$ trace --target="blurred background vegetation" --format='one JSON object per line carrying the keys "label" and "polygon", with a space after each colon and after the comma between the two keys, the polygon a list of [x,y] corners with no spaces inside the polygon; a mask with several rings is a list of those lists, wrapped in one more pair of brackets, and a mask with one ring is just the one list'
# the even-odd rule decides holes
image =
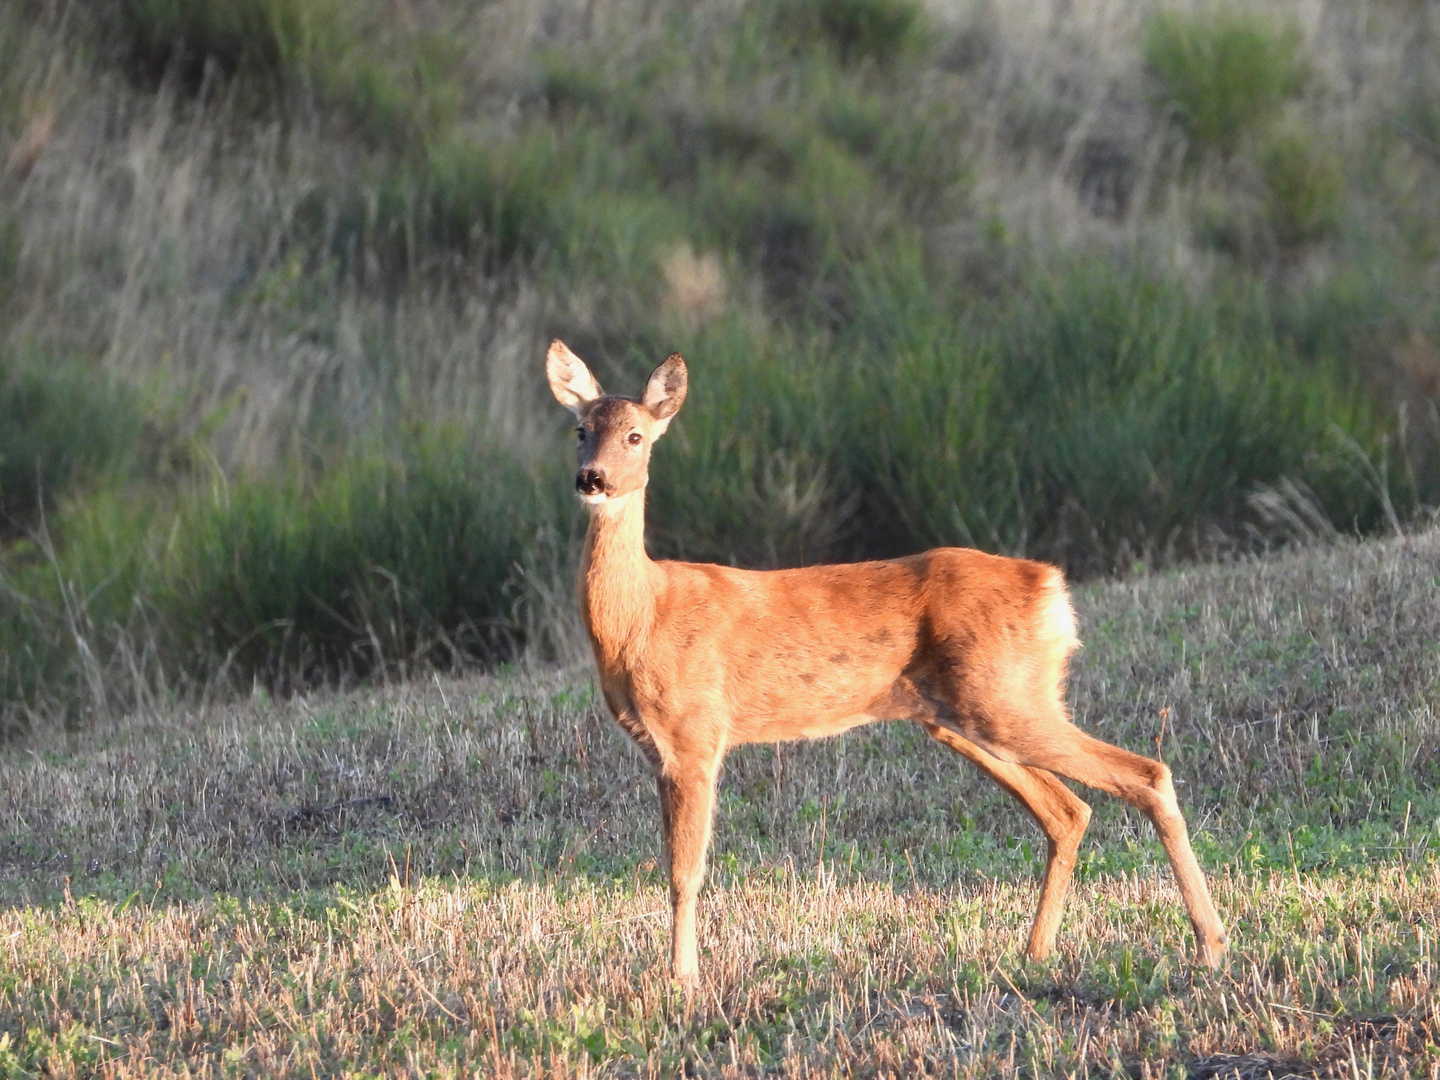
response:
{"label": "blurred background vegetation", "polygon": [[1440,14],[1423,0],[1247,5],[1178,0],[546,0],[15,0],[0,9],[0,727],[85,718],[200,687],[287,687],[475,659],[574,654],[569,575],[582,520],[569,495],[569,424],[542,384],[544,344],[563,336],[616,392],[636,393],[653,364],[674,348],[691,359],[692,398],[658,455],[649,504],[653,553],[766,567],[962,544],[1053,559],[1078,576],[1244,551],[1304,535],[1397,528],[1440,499]]}

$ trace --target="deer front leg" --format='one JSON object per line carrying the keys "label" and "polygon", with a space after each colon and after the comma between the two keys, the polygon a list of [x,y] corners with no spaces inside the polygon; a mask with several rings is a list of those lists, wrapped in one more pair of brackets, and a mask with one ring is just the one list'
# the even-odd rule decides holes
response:
{"label": "deer front leg", "polygon": [[672,937],[671,960],[673,977],[691,991],[698,982],[698,956],[696,922],[698,893],[704,876],[706,853],[710,837],[715,781],[720,757],[717,753],[713,760],[704,762],[669,762],[658,774],[658,785],[662,812],[663,834],[669,865],[672,912]]}

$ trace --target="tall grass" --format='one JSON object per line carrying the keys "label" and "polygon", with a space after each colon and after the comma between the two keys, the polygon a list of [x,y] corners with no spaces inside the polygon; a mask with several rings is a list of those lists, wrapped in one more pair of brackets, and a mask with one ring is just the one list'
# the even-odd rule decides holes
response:
{"label": "tall grass", "polygon": [[1214,151],[1232,155],[1245,137],[1266,123],[1287,100],[1301,89],[1304,72],[1297,27],[1280,24],[1271,16],[1234,7],[1213,5],[1192,12],[1170,7],[1157,10],[1147,24],[1143,46],[1147,65],[1160,83],[1165,100],[1199,153]]}
{"label": "tall grass", "polygon": [[10,640],[44,640],[44,611],[63,612],[65,630],[74,636],[78,657],[52,640],[52,650],[76,661],[60,672],[53,657],[44,668],[15,674],[79,687],[91,674],[86,664],[108,664],[126,650],[151,648],[156,671],[177,685],[218,680],[280,688],[408,670],[415,664],[446,666],[515,655],[519,574],[540,525],[554,516],[554,484],[543,487],[511,457],[474,441],[442,434],[413,438],[394,453],[361,455],[333,465],[317,478],[214,480],[193,484],[178,498],[143,493],[76,502],[57,522],[63,545],[18,561],[8,585],[39,608]]}
{"label": "tall grass", "polygon": [[188,504],[178,521],[178,543],[163,564],[166,574],[152,598],[178,648],[193,642],[193,668],[204,672],[219,654],[242,673],[273,685],[364,675],[387,665],[427,660],[450,665],[475,657],[493,660],[513,653],[514,572],[536,531],[539,506],[533,480],[505,455],[454,440],[439,439],[406,448],[398,458],[367,457],[328,473],[314,485],[246,483],[216,489],[209,499]]}
{"label": "tall grass", "polygon": [[522,3],[426,6],[291,0],[114,0],[63,19],[40,7],[0,16],[0,223],[0,344],[6,356],[63,356],[74,373],[13,376],[0,499],[38,506],[31,477],[53,496],[41,536],[36,511],[6,510],[33,536],[0,553],[10,699],[88,685],[114,665],[289,684],[464,653],[509,654],[554,610],[578,518],[564,499],[562,421],[540,378],[544,341],[563,335],[616,391],[630,391],[672,347],[689,356],[695,392],[656,458],[651,505],[655,552],[769,567],[959,542],[1049,557],[1086,573],[1239,545],[1265,525],[1246,510],[1256,489],[1306,490],[1340,529],[1368,528],[1436,498],[1435,281],[1440,167],[1423,138],[1436,71],[1400,61],[1431,15],[1387,9],[1361,24],[1339,3],[1261,17],[1219,6],[1060,8],[1046,0],[982,9],[881,0],[612,5],[547,14]]}
{"label": "tall grass", "polygon": [[1240,529],[1252,491],[1282,475],[1307,485],[1333,520],[1367,529],[1378,522],[1378,498],[1346,466],[1333,434],[1342,430],[1368,454],[1379,456],[1382,423],[1349,378],[1330,364],[1303,362],[1271,331],[1253,297],[1195,302],[1180,285],[1101,263],[1083,263],[1034,272],[1004,309],[986,319],[931,295],[917,265],[910,275],[855,272],[851,320],[821,355],[769,355],[743,336],[715,334],[698,342],[697,375],[677,446],[656,452],[653,520],[669,551],[771,566],[826,557],[891,555],[930,546],[960,543],[1051,558],[1084,572],[1127,567],[1136,558],[1165,560],[1215,549],[1202,527]]}
{"label": "tall grass", "polygon": [[212,89],[217,81],[229,79],[242,88],[248,104],[263,115],[272,111],[275,101],[300,98],[334,108],[372,140],[404,146],[449,115],[455,97],[445,84],[454,56],[443,37],[371,0],[343,4],[332,0],[104,0],[91,15],[102,36],[99,46],[141,85],[157,86],[168,81],[195,95]]}
{"label": "tall grass", "polygon": [[95,371],[91,365],[32,356],[11,363],[0,358],[0,529],[13,534],[34,526],[46,499],[55,500],[74,484],[121,479],[142,466],[145,420],[138,397],[131,388]]}

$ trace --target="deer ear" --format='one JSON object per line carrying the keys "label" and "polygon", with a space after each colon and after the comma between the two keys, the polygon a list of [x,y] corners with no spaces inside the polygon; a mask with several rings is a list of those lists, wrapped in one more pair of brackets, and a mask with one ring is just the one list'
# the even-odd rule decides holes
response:
{"label": "deer ear", "polygon": [[583,416],[590,406],[603,396],[603,390],[585,364],[562,342],[557,339],[549,347],[546,365],[549,384],[556,399],[579,418]]}
{"label": "deer ear", "polygon": [[686,397],[688,382],[688,375],[685,361],[679,353],[673,353],[651,374],[641,402],[653,418],[659,422],[654,434],[656,438],[663,433],[672,417],[678,412]]}

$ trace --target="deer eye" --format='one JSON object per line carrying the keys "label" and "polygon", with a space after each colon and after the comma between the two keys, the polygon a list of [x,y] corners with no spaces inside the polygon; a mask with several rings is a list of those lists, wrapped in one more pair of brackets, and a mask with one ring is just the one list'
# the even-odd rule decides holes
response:
{"label": "deer eye", "polygon": [[631,432],[627,438],[627,442],[632,446],[639,446],[643,440],[643,436],[638,432]]}
{"label": "deer eye", "polygon": [[579,441],[583,441],[585,437],[585,431],[584,427],[578,427],[576,430],[577,437]]}

